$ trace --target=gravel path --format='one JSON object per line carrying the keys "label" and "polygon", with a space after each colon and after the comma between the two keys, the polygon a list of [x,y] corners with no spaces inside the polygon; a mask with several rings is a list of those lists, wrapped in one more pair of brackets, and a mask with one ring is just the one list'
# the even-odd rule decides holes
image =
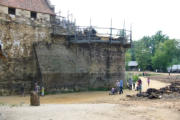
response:
{"label": "gravel path", "polygon": [[[1,115],[0,116],[0,120],[167,120],[167,118],[171,118],[171,120],[179,120],[180,118],[179,114],[178,112],[167,109],[158,109],[155,107],[135,106],[131,106],[116,104],[69,104],[63,105],[65,104],[60,104],[54,105],[56,104],[52,104],[50,105],[42,105],[39,107],[34,107],[26,106],[16,107],[4,106],[0,108]],[[163,113],[164,114],[159,114],[159,113]]]}
{"label": "gravel path", "polygon": [[140,77],[142,81],[142,91],[144,91],[144,92],[149,88],[154,88],[159,89],[168,85],[170,84],[168,83],[166,83],[158,81],[151,79],[150,80],[150,84],[148,87],[147,78],[143,77]]}

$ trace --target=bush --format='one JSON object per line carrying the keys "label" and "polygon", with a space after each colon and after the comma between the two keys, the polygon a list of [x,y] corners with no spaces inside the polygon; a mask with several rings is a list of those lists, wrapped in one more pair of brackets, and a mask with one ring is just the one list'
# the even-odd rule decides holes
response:
{"label": "bush", "polygon": [[139,78],[139,76],[137,75],[133,75],[133,82],[137,82]]}

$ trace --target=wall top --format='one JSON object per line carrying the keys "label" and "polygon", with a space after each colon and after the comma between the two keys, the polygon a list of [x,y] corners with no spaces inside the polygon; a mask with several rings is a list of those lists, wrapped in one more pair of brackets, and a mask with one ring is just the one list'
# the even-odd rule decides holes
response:
{"label": "wall top", "polygon": [[30,11],[38,12],[43,13],[54,15],[55,15],[54,10],[53,12],[52,7],[49,6],[52,6],[48,4],[50,3],[46,1],[48,0],[0,0],[0,5],[7,6],[7,7],[11,7],[15,8],[22,9]]}

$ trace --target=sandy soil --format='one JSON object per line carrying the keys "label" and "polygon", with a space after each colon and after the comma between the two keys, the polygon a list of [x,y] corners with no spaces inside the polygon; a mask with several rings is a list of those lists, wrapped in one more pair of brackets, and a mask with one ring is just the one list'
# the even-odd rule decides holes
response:
{"label": "sandy soil", "polygon": [[[167,119],[176,120],[180,120],[180,99],[170,99],[166,100],[162,99],[157,100],[139,99],[131,99],[126,97],[126,94],[131,95],[136,93],[136,91],[125,90],[123,95],[108,95],[108,92],[85,92],[65,94],[53,95],[41,97],[41,107],[33,107],[29,106],[29,96],[24,97],[16,96],[4,97],[0,97],[0,120],[85,120],[83,119],[90,120],[148,120],[169,120]],[[151,80],[150,88],[160,88],[169,84],[167,83],[163,83],[159,81]],[[143,90],[145,91],[148,87],[147,83],[146,78],[141,78],[143,81]]]}
{"label": "sandy soil", "polygon": [[159,80],[157,81],[166,82],[167,83],[180,81],[180,74],[171,74],[173,75],[168,76],[170,75],[161,75],[151,76],[150,79]]}

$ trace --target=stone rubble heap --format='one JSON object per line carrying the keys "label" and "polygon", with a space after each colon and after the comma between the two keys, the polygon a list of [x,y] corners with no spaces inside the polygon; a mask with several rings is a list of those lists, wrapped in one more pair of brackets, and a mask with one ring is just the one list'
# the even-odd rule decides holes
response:
{"label": "stone rubble heap", "polygon": [[164,94],[165,95],[177,94],[180,95],[180,81],[178,82],[172,82],[171,85],[167,86],[163,88],[158,89],[150,88],[145,92],[142,92],[140,95],[138,92],[137,97],[146,97],[150,99],[159,99],[163,98]]}

